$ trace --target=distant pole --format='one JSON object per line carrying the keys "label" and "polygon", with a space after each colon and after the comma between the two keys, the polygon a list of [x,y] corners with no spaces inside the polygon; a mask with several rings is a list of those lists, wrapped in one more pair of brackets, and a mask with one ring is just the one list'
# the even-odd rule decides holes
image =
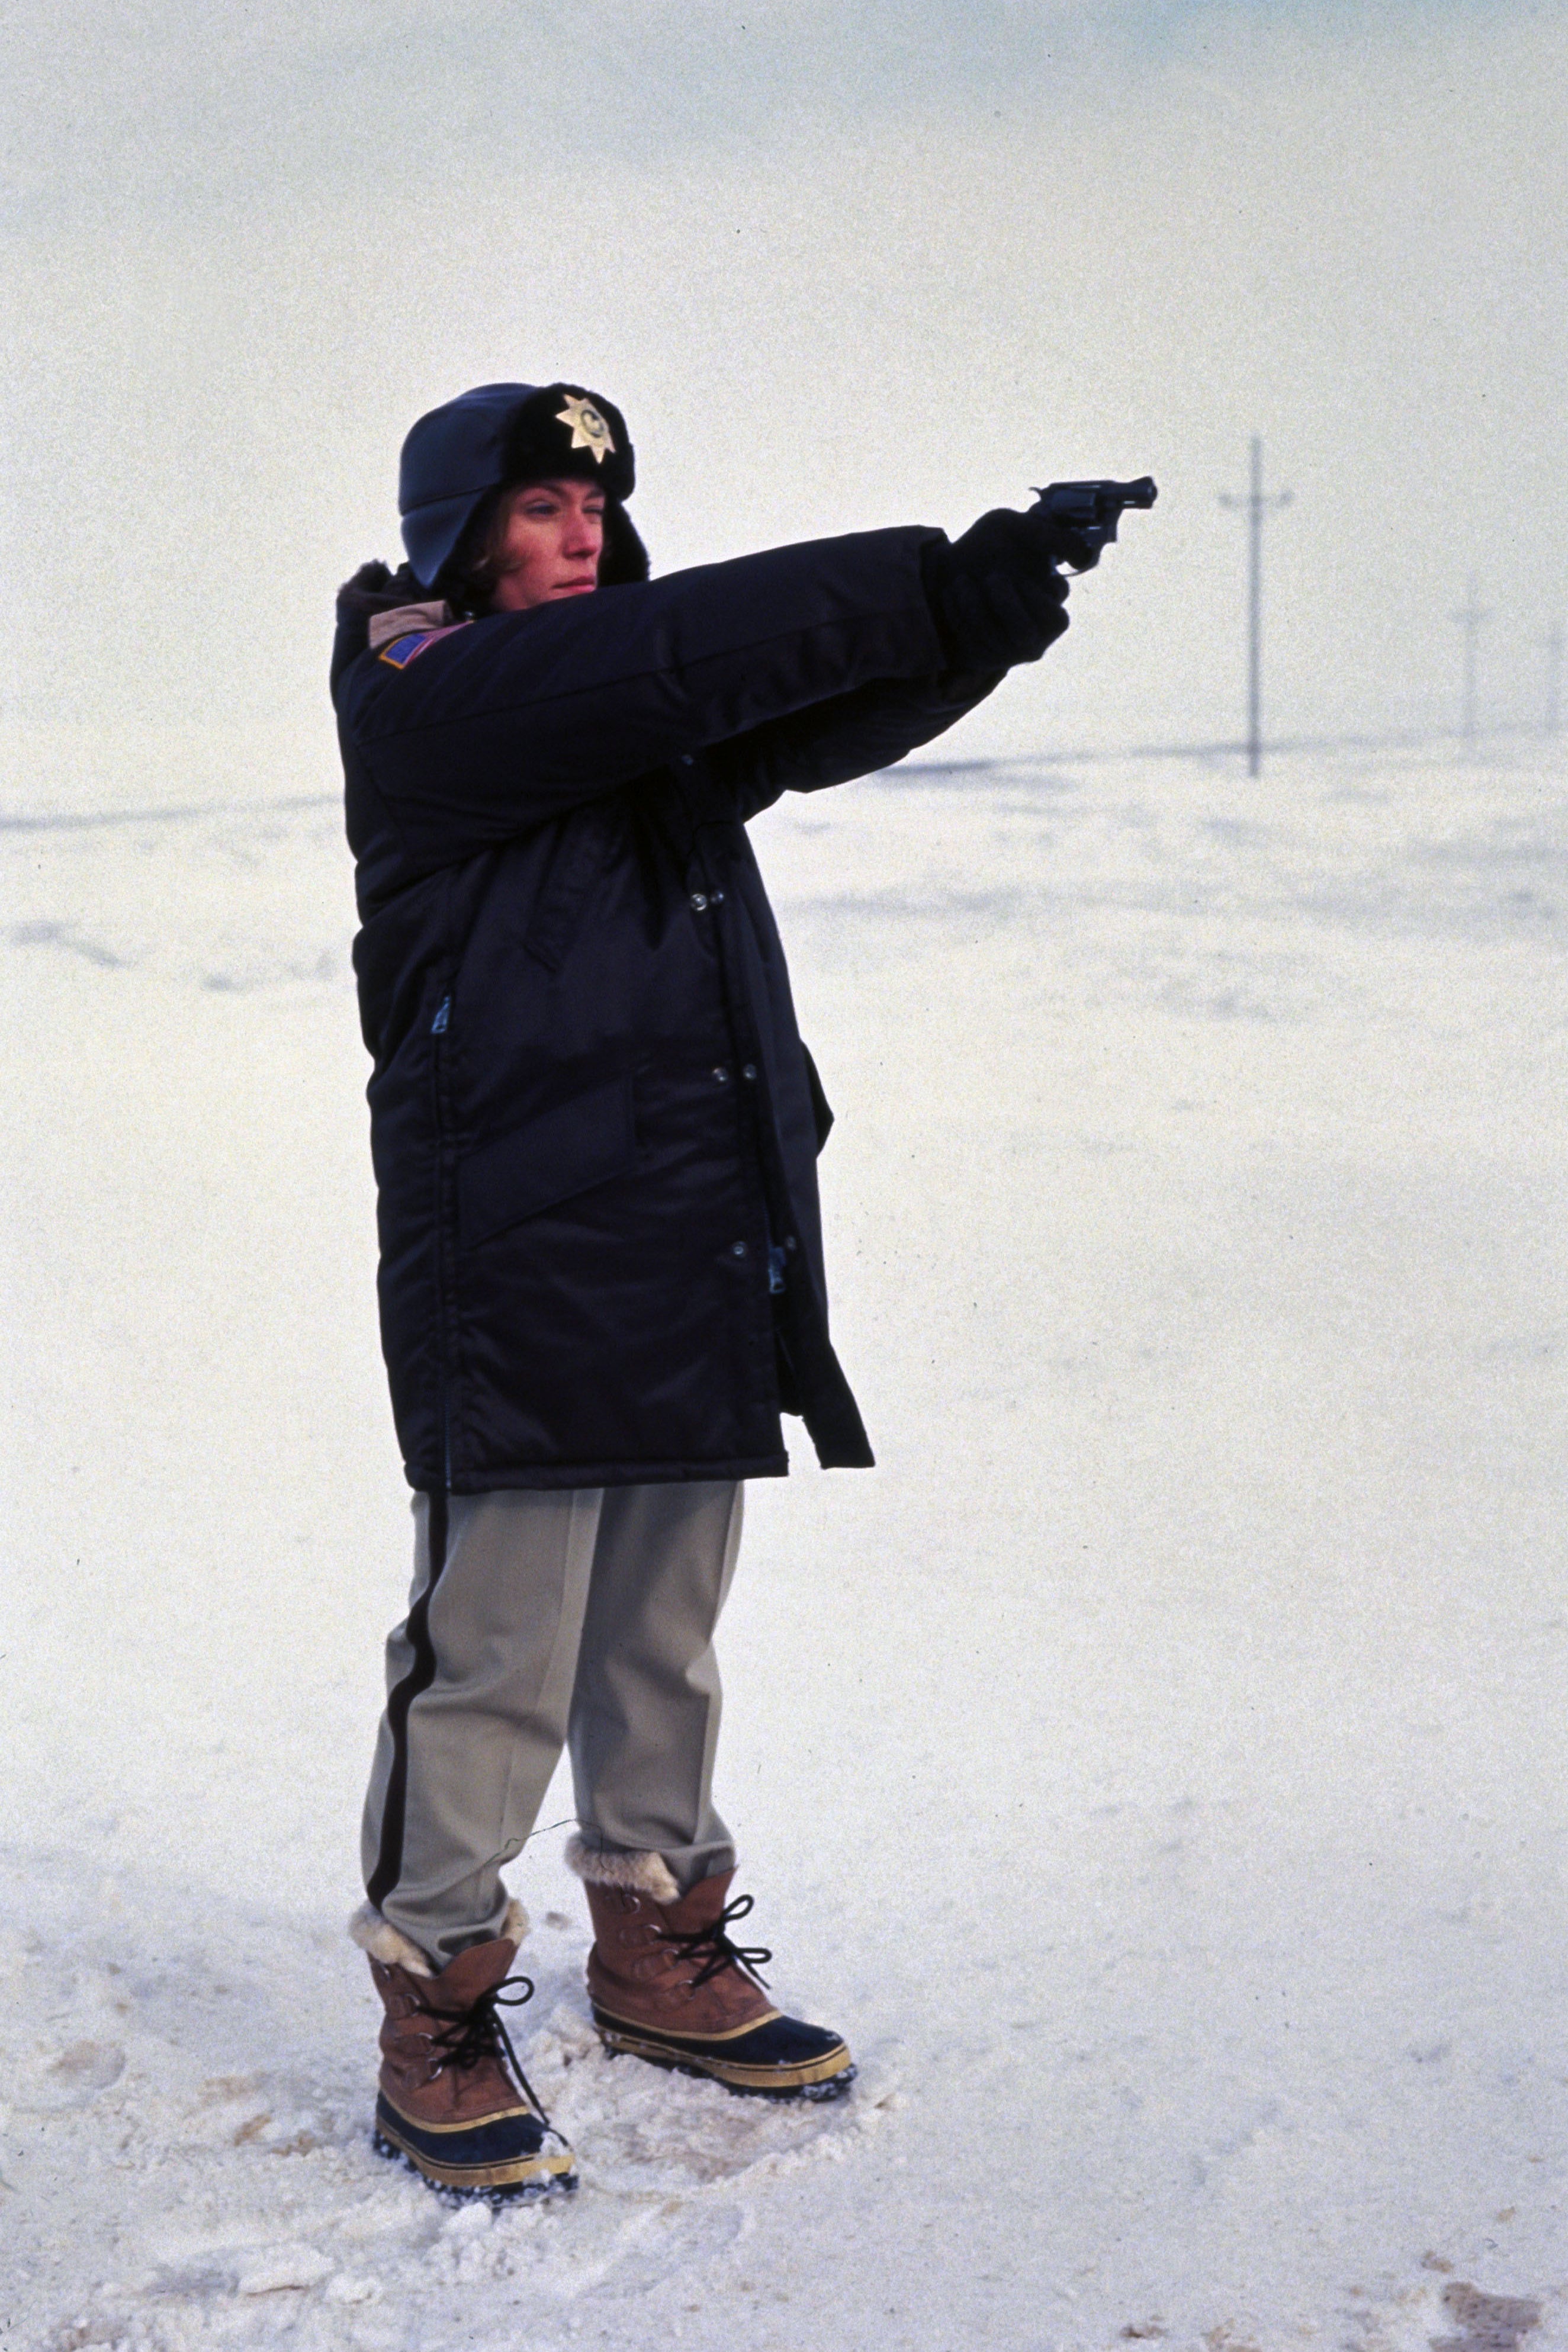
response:
{"label": "distant pole", "polygon": [[1248,521],[1248,696],[1247,740],[1248,773],[1255,778],[1260,773],[1262,758],[1261,686],[1261,593],[1262,523],[1265,511],[1277,510],[1290,503],[1292,493],[1288,490],[1266,497],[1263,488],[1263,457],[1261,437],[1254,435],[1250,446],[1250,488],[1247,494],[1220,493],[1220,503],[1228,509],[1246,510]]}
{"label": "distant pole", "polygon": [[1492,615],[1479,606],[1477,576],[1472,572],[1468,579],[1466,606],[1451,616],[1463,631],[1464,644],[1461,737],[1466,748],[1472,747],[1477,737],[1477,657],[1479,630]]}
{"label": "distant pole", "polygon": [[1544,732],[1550,737],[1557,735],[1560,728],[1560,699],[1564,635],[1563,625],[1555,623],[1544,639],[1547,657]]}

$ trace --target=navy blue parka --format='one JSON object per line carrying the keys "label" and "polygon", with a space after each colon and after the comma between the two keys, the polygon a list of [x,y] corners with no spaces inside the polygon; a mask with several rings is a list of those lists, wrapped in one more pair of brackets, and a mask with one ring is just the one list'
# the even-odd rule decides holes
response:
{"label": "navy blue parka", "polygon": [[415,1488],[459,1492],[773,1475],[786,1470],[780,1411],[802,1413],[825,1467],[871,1463],[860,1414],[830,1344],[815,1162],[831,1117],[796,1025],[784,955],[744,825],[786,790],[816,790],[882,768],[948,727],[997,681],[944,674],[920,560],[938,534],[912,527],[809,542],[466,624],[424,641],[420,626],[372,650],[364,613],[342,604],[333,672],[362,927],[355,944],[378,1197],[381,1328],[405,1472]]}

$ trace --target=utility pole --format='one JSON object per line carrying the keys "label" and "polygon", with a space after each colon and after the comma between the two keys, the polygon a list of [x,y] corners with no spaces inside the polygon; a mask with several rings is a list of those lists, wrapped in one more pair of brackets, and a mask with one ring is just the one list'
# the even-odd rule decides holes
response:
{"label": "utility pole", "polygon": [[1279,509],[1292,501],[1289,489],[1266,497],[1263,488],[1263,459],[1261,436],[1251,436],[1250,489],[1245,494],[1220,493],[1220,503],[1228,509],[1245,510],[1248,519],[1248,709],[1247,739],[1248,773],[1255,778],[1260,773],[1262,755],[1261,710],[1261,584],[1262,522],[1265,512]]}
{"label": "utility pole", "polygon": [[1477,733],[1477,653],[1479,630],[1492,615],[1479,606],[1477,576],[1472,572],[1468,579],[1466,606],[1451,616],[1464,632],[1463,688],[1460,737],[1467,749],[1473,747]]}
{"label": "utility pole", "polygon": [[1547,657],[1544,732],[1549,737],[1555,736],[1560,730],[1560,698],[1564,636],[1562,623],[1552,625],[1544,641]]}

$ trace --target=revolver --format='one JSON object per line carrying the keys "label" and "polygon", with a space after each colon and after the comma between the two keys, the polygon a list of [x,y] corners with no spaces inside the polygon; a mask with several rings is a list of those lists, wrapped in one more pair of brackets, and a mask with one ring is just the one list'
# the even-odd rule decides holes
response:
{"label": "revolver", "polygon": [[1052,565],[1062,565],[1077,575],[1095,566],[1104,547],[1117,539],[1119,519],[1125,509],[1149,509],[1155,502],[1158,488],[1152,478],[1147,476],[1127,483],[1106,479],[1056,483],[1036,490],[1037,505],[1027,511],[1044,524]]}

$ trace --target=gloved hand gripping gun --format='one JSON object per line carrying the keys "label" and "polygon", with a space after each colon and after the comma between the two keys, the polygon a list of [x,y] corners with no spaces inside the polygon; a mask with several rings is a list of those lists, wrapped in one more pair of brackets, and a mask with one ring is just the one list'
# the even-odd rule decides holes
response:
{"label": "gloved hand gripping gun", "polygon": [[1056,483],[1036,491],[1037,504],[1027,511],[1029,520],[1045,524],[1052,565],[1063,565],[1077,575],[1095,566],[1104,547],[1117,540],[1120,517],[1126,509],[1150,509],[1155,502],[1158,491],[1152,477],[1144,477],[1132,481],[1096,480]]}
{"label": "gloved hand gripping gun", "polygon": [[1002,508],[984,515],[955,542],[933,537],[921,556],[927,591],[948,663],[958,673],[997,671],[1037,659],[1068,628],[1066,572],[1081,572],[1096,566],[1104,546],[1116,539],[1120,516],[1126,508],[1152,508],[1157,494],[1152,478],[1125,483],[1105,480],[1057,483],[1037,492],[1037,503],[1024,513]]}

